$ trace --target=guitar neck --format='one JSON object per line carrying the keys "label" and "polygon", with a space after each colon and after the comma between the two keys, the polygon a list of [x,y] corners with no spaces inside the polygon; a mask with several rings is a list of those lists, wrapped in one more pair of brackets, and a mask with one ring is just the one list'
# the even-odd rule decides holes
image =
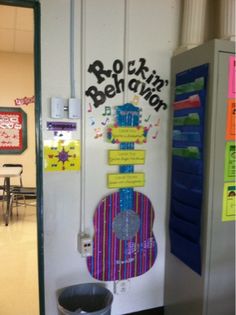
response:
{"label": "guitar neck", "polygon": [[[134,171],[134,166],[132,165],[121,165],[119,168],[119,172],[122,173],[133,173]],[[120,146],[120,150],[134,150],[134,143],[121,143]]]}
{"label": "guitar neck", "polygon": [[[122,127],[139,127],[140,109],[136,107],[131,104],[126,104],[121,106],[117,107],[116,112],[116,118],[117,126]],[[133,197],[133,188],[121,188],[120,190],[119,188],[120,196],[120,207],[121,211],[126,211],[132,209],[133,209],[134,202]],[[119,172],[124,174],[127,173],[133,173],[134,171],[134,166],[132,165],[121,165],[119,168]],[[124,143],[120,143],[120,150],[134,150],[134,142],[122,142]]]}
{"label": "guitar neck", "polygon": [[[133,202],[134,204],[133,197],[133,188],[123,188],[119,190],[120,194],[120,207],[122,211],[133,209]],[[122,173],[133,173],[134,171],[134,166],[132,165],[121,165],[119,168],[119,172]],[[134,150],[134,143],[121,143],[120,145],[120,149],[123,150]]]}

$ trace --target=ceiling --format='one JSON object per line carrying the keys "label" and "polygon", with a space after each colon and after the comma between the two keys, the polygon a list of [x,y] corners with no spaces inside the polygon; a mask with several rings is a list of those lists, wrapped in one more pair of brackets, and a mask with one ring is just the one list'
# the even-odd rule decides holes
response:
{"label": "ceiling", "polygon": [[8,6],[0,5],[0,52],[25,53],[32,54],[33,52],[33,9],[16,7],[12,6]]}

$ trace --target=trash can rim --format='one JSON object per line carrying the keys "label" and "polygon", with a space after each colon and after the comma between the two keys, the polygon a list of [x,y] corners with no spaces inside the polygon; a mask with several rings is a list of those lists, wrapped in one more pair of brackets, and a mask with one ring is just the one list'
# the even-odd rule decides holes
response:
{"label": "trash can rim", "polygon": [[[113,300],[113,295],[111,291],[99,283],[95,282],[90,282],[92,283],[83,283],[75,284],[62,288],[60,294],[59,292],[58,301],[58,310],[67,315],[86,314],[96,315],[97,314],[102,311],[101,315],[102,314],[105,313],[111,309],[111,307]],[[83,311],[83,309],[81,313],[76,311],[77,310],[73,311],[69,310],[64,307],[62,299],[65,298],[66,300],[66,294],[70,292],[70,290],[76,290],[76,288],[78,289],[87,288],[91,289],[96,288],[100,290],[101,290],[100,295],[104,293],[106,298],[107,298],[107,305],[103,308],[99,310],[92,310],[91,312]],[[78,298],[80,296],[79,292],[78,294]],[[93,295],[96,296],[96,294]],[[64,294],[65,296],[62,295]],[[76,293],[75,296],[76,298]],[[78,310],[79,312],[79,307]]]}

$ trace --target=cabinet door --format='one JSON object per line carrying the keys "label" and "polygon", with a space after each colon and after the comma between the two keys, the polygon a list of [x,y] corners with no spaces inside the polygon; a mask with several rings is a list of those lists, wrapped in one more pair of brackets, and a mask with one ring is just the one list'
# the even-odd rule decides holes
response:
{"label": "cabinet door", "polygon": [[226,142],[225,138],[226,130],[226,118],[228,94],[228,79],[229,59],[233,54],[222,52],[218,52],[217,87],[217,102],[212,106],[216,106],[215,129],[215,139],[212,139],[215,143],[214,157],[211,162],[214,163],[214,178],[212,219],[211,240],[211,249],[209,271],[208,293],[206,313],[208,315],[233,315],[235,308],[234,304],[235,298],[235,288],[234,284],[235,274],[235,221],[226,222],[222,222],[222,212],[224,180],[224,170],[225,150]]}

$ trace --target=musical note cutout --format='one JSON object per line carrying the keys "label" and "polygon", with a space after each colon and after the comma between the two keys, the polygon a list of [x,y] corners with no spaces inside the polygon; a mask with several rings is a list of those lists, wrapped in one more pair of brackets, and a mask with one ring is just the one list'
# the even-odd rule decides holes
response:
{"label": "musical note cutout", "polygon": [[151,137],[154,139],[156,139],[159,132],[159,130],[155,131],[157,132]]}
{"label": "musical note cutout", "polygon": [[160,118],[158,118],[156,124],[155,122],[155,126],[159,126],[160,122]]}
{"label": "musical note cutout", "polygon": [[147,126],[147,131],[151,130],[149,129],[152,128],[152,124],[149,124],[148,128]]}
{"label": "musical note cutout", "polygon": [[107,126],[105,125],[109,122],[109,118],[105,118],[107,119],[103,122],[100,123],[104,126]]}
{"label": "musical note cutout", "polygon": [[157,127],[155,134],[151,137],[154,139],[156,139],[159,133],[160,129],[160,119],[159,117],[154,125],[156,127]]}
{"label": "musical note cutout", "polygon": [[105,106],[105,110],[103,114],[101,115],[106,116],[110,116],[111,114],[111,107],[109,106]]}
{"label": "musical note cutout", "polygon": [[148,122],[150,120],[151,116],[150,114],[146,119],[143,120],[146,122]]}
{"label": "musical note cutout", "polygon": [[92,107],[91,103],[89,103],[89,107],[88,112],[92,112]]}
{"label": "musical note cutout", "polygon": [[94,129],[95,133],[94,139],[95,137],[95,139],[99,138],[103,136],[103,134],[101,130],[101,128],[96,128]]}
{"label": "musical note cutout", "polygon": [[132,102],[132,104],[137,105],[138,105],[139,101],[139,99],[140,99],[138,95],[134,95]]}
{"label": "musical note cutout", "polygon": [[93,117],[89,117],[90,122],[90,126],[93,126],[95,123],[95,118]]}

